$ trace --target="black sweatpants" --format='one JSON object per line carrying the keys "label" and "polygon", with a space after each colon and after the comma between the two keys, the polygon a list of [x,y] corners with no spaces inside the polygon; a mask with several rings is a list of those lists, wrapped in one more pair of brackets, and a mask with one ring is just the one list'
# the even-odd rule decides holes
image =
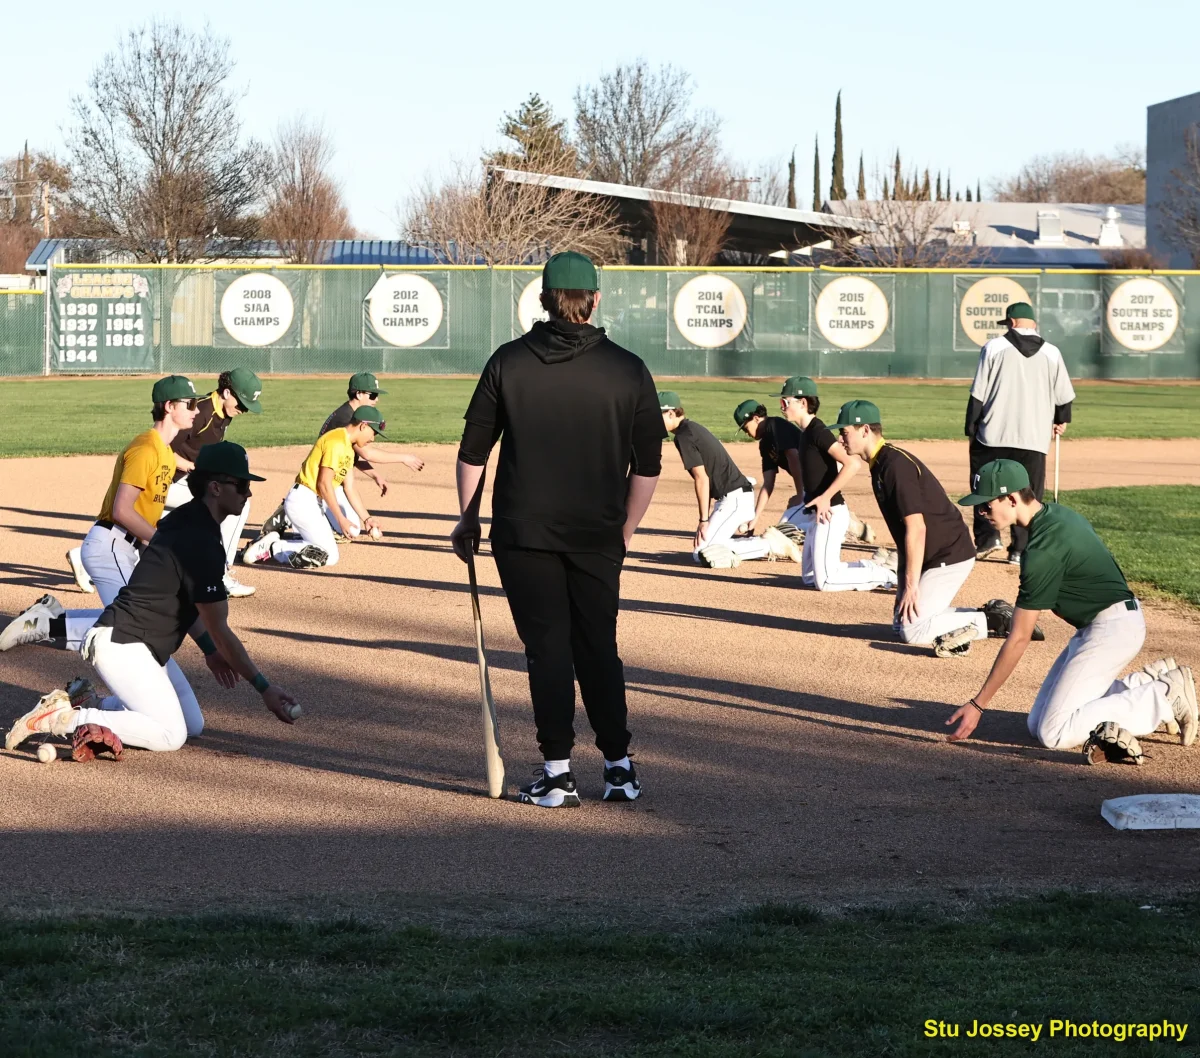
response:
{"label": "black sweatpants", "polygon": [[[974,489],[975,476],[986,463],[998,459],[1007,459],[1019,462],[1026,468],[1030,479],[1030,484],[1038,500],[1043,499],[1046,467],[1046,455],[1041,452],[1011,448],[986,446],[972,438],[970,444],[970,480],[967,487]],[[975,507],[972,528],[977,550],[989,543],[999,539],[998,532],[982,513],[984,507]],[[1029,534],[1028,529],[1015,524],[1011,528],[1010,554],[1022,554],[1027,545]]]}
{"label": "black sweatpants", "polygon": [[597,553],[566,553],[525,549],[493,544],[493,554],[518,633],[525,647],[530,690],[540,748],[545,760],[568,759],[574,744],[575,680],[600,750],[609,761],[625,757],[632,736],[627,729],[627,712],[623,666],[617,650],[617,625],[621,561]]}

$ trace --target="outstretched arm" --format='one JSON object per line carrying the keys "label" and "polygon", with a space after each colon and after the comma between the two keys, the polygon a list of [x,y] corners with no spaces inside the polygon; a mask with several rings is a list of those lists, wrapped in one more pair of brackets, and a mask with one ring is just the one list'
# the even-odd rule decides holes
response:
{"label": "outstretched arm", "polygon": [[417,456],[409,453],[393,452],[384,449],[373,443],[360,446],[356,446],[356,453],[362,458],[368,460],[373,464],[402,464],[415,471],[423,470],[424,462]]}
{"label": "outstretched arm", "polygon": [[1010,631],[997,656],[990,672],[981,689],[971,701],[957,709],[946,722],[947,726],[957,724],[956,728],[948,737],[948,741],[959,741],[968,738],[978,725],[984,710],[1015,669],[1030,642],[1040,611],[1026,609],[1019,607],[1015,609]]}
{"label": "outstretched arm", "polygon": [[[262,696],[264,704],[281,721],[290,724],[295,723],[288,710],[295,703],[295,699],[281,687],[269,683],[250,658],[244,646],[228,625],[228,600],[213,603],[197,605],[199,617],[212,644],[233,671],[252,684]],[[205,643],[201,642],[202,649],[209,653]]]}

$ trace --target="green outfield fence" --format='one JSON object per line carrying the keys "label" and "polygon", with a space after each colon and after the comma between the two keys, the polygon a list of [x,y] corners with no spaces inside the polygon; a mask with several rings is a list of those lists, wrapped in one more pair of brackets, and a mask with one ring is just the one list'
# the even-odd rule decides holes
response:
{"label": "green outfield fence", "polygon": [[[1111,272],[1068,270],[697,269],[609,267],[602,271],[599,321],[615,340],[643,356],[654,374],[684,376],[970,377],[982,342],[995,333],[1008,305],[1021,299],[1034,305],[1042,334],[1060,347],[1076,378],[1200,378],[1200,272]],[[261,374],[343,373],[476,374],[495,347],[525,332],[538,315],[539,270],[533,268],[326,266],[245,267],[73,265],[50,269],[46,292],[0,292],[0,375],[211,372],[243,363]]]}

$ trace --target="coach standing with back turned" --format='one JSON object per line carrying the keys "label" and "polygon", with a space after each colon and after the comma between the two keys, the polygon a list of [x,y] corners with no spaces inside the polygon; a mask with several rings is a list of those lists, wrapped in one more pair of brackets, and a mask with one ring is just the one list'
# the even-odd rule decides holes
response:
{"label": "coach standing with back turned", "polygon": [[[1038,334],[1032,305],[1021,301],[1008,306],[1005,319],[1006,332],[984,344],[971,389],[964,432],[970,439],[970,487],[974,492],[981,467],[997,459],[1012,459],[1025,467],[1038,502],[1043,498],[1047,456],[1052,438],[1063,434],[1071,418],[1071,408],[1075,395],[1060,350]],[[982,560],[1003,547],[998,532],[976,507],[972,522],[977,558]],[[1029,538],[1029,530],[1014,523],[1007,557],[1010,564],[1019,564]]]}
{"label": "coach standing with back turned", "polygon": [[630,758],[624,674],[616,643],[620,573],[627,546],[649,505],[660,473],[664,430],[654,383],[642,359],[609,340],[604,330],[588,323],[600,299],[596,268],[585,255],[571,252],[555,254],[544,266],[541,302],[550,319],[534,324],[529,333],[500,347],[487,362],[468,408],[456,471],[461,517],[450,538],[457,554],[465,560],[468,548],[478,551],[481,532],[478,514],[488,456],[497,439],[501,441],[492,506],[491,547],[518,633],[525,647],[531,698],[544,765],[532,783],[520,789],[520,801],[543,807],[575,807],[580,801],[569,758],[574,742],[575,680],[604,759],[604,801],[626,801],[638,798],[641,786]]}

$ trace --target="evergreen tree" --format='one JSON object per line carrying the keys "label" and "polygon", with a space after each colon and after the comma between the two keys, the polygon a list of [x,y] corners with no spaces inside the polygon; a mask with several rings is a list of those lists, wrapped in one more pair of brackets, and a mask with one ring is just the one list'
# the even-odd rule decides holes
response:
{"label": "evergreen tree", "polygon": [[945,189],[945,196],[947,201],[951,201],[951,171],[948,170]]}
{"label": "evergreen tree", "polygon": [[925,201],[930,200],[931,194],[930,175],[927,167],[924,172],[924,178],[921,193],[921,199]]}
{"label": "evergreen tree", "polygon": [[882,199],[886,201],[889,197],[889,186],[886,174],[883,179],[882,194]]}
{"label": "evergreen tree", "polygon": [[967,203],[972,202],[972,193],[970,188],[968,187],[966,194],[966,199]]}
{"label": "evergreen tree", "polygon": [[899,199],[903,197],[902,191],[903,183],[900,154],[898,148],[895,155],[894,170],[893,193],[893,199]]}
{"label": "evergreen tree", "polygon": [[840,90],[837,95],[835,114],[835,123],[830,196],[832,200],[841,201],[846,199],[846,190],[844,180],[844,160],[841,97]]}
{"label": "evergreen tree", "polygon": [[857,196],[859,200],[865,200],[867,196],[864,170],[863,155],[860,151],[860,162],[858,176]]}
{"label": "evergreen tree", "polygon": [[820,187],[821,181],[821,177],[819,157],[819,139],[814,136],[814,160],[813,193],[812,210],[818,213],[821,209]]}
{"label": "evergreen tree", "polygon": [[940,171],[938,171],[936,178],[936,201],[941,202],[943,197],[942,186],[942,181]]}
{"label": "evergreen tree", "polygon": [[537,171],[565,169],[575,172],[576,167],[574,151],[566,140],[566,121],[556,120],[552,108],[534,92],[516,111],[505,114],[499,130],[503,136],[515,145],[515,149],[494,151],[484,156],[484,164]]}
{"label": "evergreen tree", "polygon": [[788,167],[787,208],[794,209],[797,207],[796,184],[796,172],[795,149],[793,149]]}
{"label": "evergreen tree", "polygon": [[979,182],[977,179],[977,184],[975,197],[975,201],[980,202],[982,201],[981,187]]}
{"label": "evergreen tree", "polygon": [[955,195],[955,201],[957,202],[961,202],[961,192],[956,192]]}

